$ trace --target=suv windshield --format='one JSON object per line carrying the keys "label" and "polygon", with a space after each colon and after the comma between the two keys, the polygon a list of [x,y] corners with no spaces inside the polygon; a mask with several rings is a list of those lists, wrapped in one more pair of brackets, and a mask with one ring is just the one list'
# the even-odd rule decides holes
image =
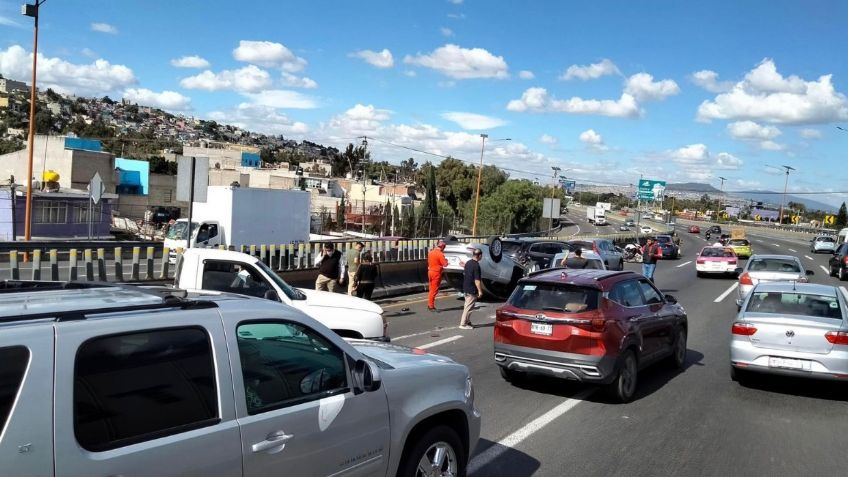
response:
{"label": "suv windshield", "polygon": [[838,319],[842,318],[839,302],[835,296],[798,293],[766,292],[755,292],[750,299],[746,311],[750,312],[783,315],[789,315]]}
{"label": "suv windshield", "polygon": [[658,235],[656,238],[659,243],[661,244],[670,243],[672,240],[670,236],[664,235]]}
{"label": "suv windshield", "polygon": [[828,242],[833,243],[835,240],[831,237],[819,237],[815,239],[818,242]]}
{"label": "suv windshield", "polygon": [[510,298],[509,303],[518,308],[545,311],[553,311],[563,313],[575,313],[597,309],[599,291],[592,288],[569,285],[565,285],[542,283],[523,283],[518,286]]}

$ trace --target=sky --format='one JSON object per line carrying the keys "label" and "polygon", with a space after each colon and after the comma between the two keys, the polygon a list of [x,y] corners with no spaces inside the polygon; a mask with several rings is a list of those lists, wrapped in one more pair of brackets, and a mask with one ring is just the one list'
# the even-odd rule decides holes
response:
{"label": "sky", "polygon": [[[398,162],[411,156],[421,163],[448,155],[477,164],[480,158],[481,134],[488,134],[483,162],[503,167],[512,175],[551,183],[555,166],[561,175],[586,183],[632,184],[640,178],[719,185],[725,176],[724,190],[783,190],[785,176],[779,166],[790,165],[789,192],[846,192],[848,181],[843,150],[848,149],[848,114],[848,67],[843,59],[848,38],[848,1],[590,1],[420,0],[240,2],[210,0],[158,1],[50,0],[41,7],[38,85],[67,93],[128,99],[176,113],[240,126],[251,130],[342,147],[365,136],[373,159]],[[31,67],[32,19],[20,15],[20,4],[0,0],[0,75],[28,81]],[[848,198],[846,193],[810,197],[836,206]]]}

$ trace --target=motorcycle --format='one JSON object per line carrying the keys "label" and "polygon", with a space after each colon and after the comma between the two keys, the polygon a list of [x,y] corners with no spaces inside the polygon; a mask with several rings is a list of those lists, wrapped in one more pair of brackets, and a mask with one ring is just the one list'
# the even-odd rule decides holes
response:
{"label": "motorcycle", "polygon": [[632,263],[642,263],[642,254],[640,246],[636,244],[627,244],[624,248],[624,252],[622,257],[625,262]]}

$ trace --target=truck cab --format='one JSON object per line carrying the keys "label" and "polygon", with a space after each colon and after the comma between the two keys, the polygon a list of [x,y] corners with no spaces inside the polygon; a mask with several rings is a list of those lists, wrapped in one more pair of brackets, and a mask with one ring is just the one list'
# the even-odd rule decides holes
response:
{"label": "truck cab", "polygon": [[175,279],[175,287],[191,291],[202,290],[236,294],[262,298],[283,303],[298,309],[322,323],[343,337],[388,341],[386,324],[381,306],[367,300],[342,294],[293,287],[256,257],[238,252],[214,249],[191,248],[185,251],[177,263]]}
{"label": "truck cab", "polygon": [[169,225],[164,242],[164,246],[169,248],[169,259],[170,263],[175,263],[177,255],[177,249],[216,247],[221,244],[225,244],[223,237],[223,231],[219,223],[215,221],[192,222],[190,239],[191,245],[189,248],[188,219],[179,219]]}

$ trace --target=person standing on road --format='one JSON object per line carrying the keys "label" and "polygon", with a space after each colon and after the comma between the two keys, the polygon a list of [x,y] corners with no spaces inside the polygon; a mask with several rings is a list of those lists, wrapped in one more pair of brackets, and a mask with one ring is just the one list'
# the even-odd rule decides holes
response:
{"label": "person standing on road", "polygon": [[370,301],[379,271],[377,265],[373,264],[372,255],[366,252],[361,258],[361,262],[352,280],[355,284],[356,296],[360,298],[364,298]]}
{"label": "person standing on road", "polygon": [[464,267],[463,280],[464,306],[459,327],[461,329],[472,329],[473,325],[471,322],[470,317],[479,298],[482,298],[483,294],[481,278],[481,270],[479,262],[482,258],[482,250],[475,248],[472,252],[472,259],[467,262]]}
{"label": "person standing on road", "polygon": [[642,274],[653,282],[658,257],[661,256],[662,252],[660,248],[653,238],[648,238],[646,244],[642,250]]}
{"label": "person standing on road", "polygon": [[443,251],[446,246],[446,242],[442,239],[439,239],[437,244],[428,254],[428,277],[429,283],[428,310],[432,312],[436,312],[435,303],[435,298],[438,292],[442,279],[442,273],[443,269],[448,263]]}
{"label": "person standing on road", "polygon": [[344,276],[344,264],[341,253],[335,249],[333,244],[328,242],[323,246],[323,251],[317,258],[314,265],[318,268],[319,274],[316,280],[315,290],[335,292],[337,288]]}
{"label": "person standing on road", "polygon": [[353,248],[347,251],[345,258],[347,268],[348,282],[348,295],[354,296],[356,289],[354,281],[354,277],[360,265],[364,244],[361,242],[356,242]]}

